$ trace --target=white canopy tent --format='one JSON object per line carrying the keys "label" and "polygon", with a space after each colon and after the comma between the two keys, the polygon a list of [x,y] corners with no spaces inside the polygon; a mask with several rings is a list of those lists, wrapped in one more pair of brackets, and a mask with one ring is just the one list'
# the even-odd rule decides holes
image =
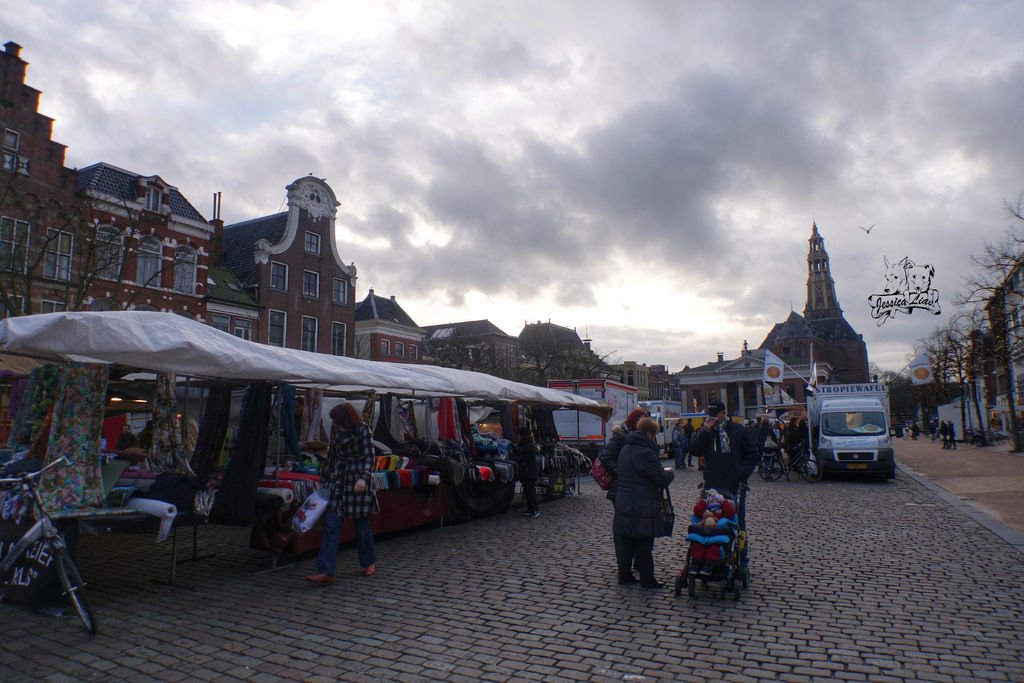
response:
{"label": "white canopy tent", "polygon": [[505,380],[482,373],[430,366],[379,362],[281,348],[243,340],[191,319],[169,313],[133,311],[109,312],[72,312],[32,315],[0,320],[0,368],[23,372],[34,362],[62,362],[66,360],[96,363],[116,363],[140,369],[201,378],[237,381],[277,381],[303,385],[315,385],[352,391],[371,390],[417,396],[451,396],[490,401],[512,401],[552,407],[563,407],[606,415],[609,409],[600,403],[565,392]]}

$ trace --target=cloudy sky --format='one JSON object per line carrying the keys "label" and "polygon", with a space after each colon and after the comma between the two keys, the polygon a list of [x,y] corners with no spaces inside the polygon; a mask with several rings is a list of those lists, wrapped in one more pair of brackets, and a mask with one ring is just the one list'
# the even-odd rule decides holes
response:
{"label": "cloudy sky", "polygon": [[[804,307],[807,246],[813,220],[824,236],[841,304],[850,323],[866,338],[870,361],[897,371],[906,364],[916,341],[947,320],[982,242],[997,240],[1010,225],[1004,205],[1024,193],[1024,2],[853,2],[612,2],[440,2],[320,2],[0,0],[0,40],[22,44],[29,84],[43,91],[41,111],[56,119],[54,138],[68,146],[67,164],[76,168],[103,161],[174,184],[209,218],[213,192],[223,192],[223,217],[228,223],[283,211],[286,184],[308,173],[327,179],[342,203],[338,219],[340,253],[359,267],[358,298],[370,288],[397,299],[420,325],[485,318],[516,335],[525,321],[549,320],[588,335],[612,359],[667,364],[672,371],[759,345],[774,324]],[[867,300],[884,285],[885,263],[905,257],[934,267],[942,315],[917,312],[876,325]]]}

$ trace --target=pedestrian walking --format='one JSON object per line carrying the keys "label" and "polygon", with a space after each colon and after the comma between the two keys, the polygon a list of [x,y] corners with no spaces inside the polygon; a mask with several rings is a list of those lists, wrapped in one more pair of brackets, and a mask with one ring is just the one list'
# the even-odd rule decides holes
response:
{"label": "pedestrian walking", "polygon": [[947,427],[949,446],[951,449],[955,450],[957,449],[956,436],[956,432],[954,423],[950,420]]}
{"label": "pedestrian walking", "polygon": [[676,469],[680,469],[687,468],[686,460],[689,447],[689,438],[681,421],[677,420],[672,431],[672,447]]}
{"label": "pedestrian walking", "polygon": [[[691,443],[695,430],[695,429],[692,423],[692,418],[687,418],[686,422],[683,428],[687,440],[687,444]],[[687,450],[686,454],[687,460],[687,467],[693,467],[693,455],[689,452],[689,448],[687,445]]]}
{"label": "pedestrian walking", "polygon": [[362,574],[371,577],[376,571],[375,565],[376,557],[374,540],[369,518],[374,509],[375,499],[371,485],[374,452],[370,430],[363,422],[360,414],[351,403],[341,403],[329,411],[332,421],[331,440],[326,461],[321,469],[321,488],[327,491],[328,505],[324,515],[324,534],[320,550],[316,560],[316,573],[307,579],[319,585],[331,585],[334,581],[341,527],[345,517],[353,518],[356,535],[357,554]]}
{"label": "pedestrian walking", "polygon": [[948,429],[946,421],[940,421],[939,426],[939,433],[941,438],[942,444],[942,449],[949,449],[948,436]]}
{"label": "pedestrian walking", "polygon": [[[661,490],[669,485],[675,474],[661,467],[657,444],[658,423],[650,417],[644,417],[637,423],[637,429],[629,433],[618,456],[618,491],[615,499],[614,534],[617,539],[616,550],[619,585],[639,583],[643,588],[664,588],[664,583],[658,581],[654,572],[653,551],[654,537],[661,535]],[[639,575],[639,579],[631,572],[635,562]]]}
{"label": "pedestrian walking", "polygon": [[521,428],[518,433],[518,440],[515,453],[516,472],[522,488],[525,507],[522,515],[531,518],[536,518],[540,516],[536,487],[536,482],[538,477],[537,454],[537,449],[529,428]]}
{"label": "pedestrian walking", "polygon": [[[640,420],[648,415],[644,408],[633,408],[627,416],[623,424],[613,427],[612,434],[604,448],[598,456],[603,466],[614,477],[606,493],[606,498],[614,504],[618,489],[618,461],[619,455],[626,441],[628,434],[635,430]],[[620,547],[621,537],[615,533],[613,527],[613,541],[617,559],[626,551]]]}

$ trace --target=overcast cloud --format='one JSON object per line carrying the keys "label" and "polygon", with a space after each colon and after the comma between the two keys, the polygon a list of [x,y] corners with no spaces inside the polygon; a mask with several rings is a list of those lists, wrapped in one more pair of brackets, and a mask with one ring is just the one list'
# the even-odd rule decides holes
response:
{"label": "overcast cloud", "polygon": [[[359,268],[358,293],[393,294],[419,324],[486,318],[515,335],[526,321],[547,320],[579,330],[613,358],[667,364],[673,371],[760,344],[773,324],[804,308],[807,244],[813,220],[823,234],[845,317],[867,340],[870,360],[895,371],[906,363],[914,343],[953,314],[953,297],[973,268],[968,255],[1010,225],[1003,204],[1024,192],[1024,6],[1019,2],[452,2],[195,2],[153,3],[0,0],[2,37],[23,45],[29,84],[43,91],[41,112],[55,119],[55,139],[67,145],[69,167],[105,161],[174,184],[208,217],[213,192],[223,192],[223,217],[229,223],[282,211],[286,185],[308,173],[327,179],[342,204],[338,218],[340,254]],[[916,313],[876,326],[866,299],[881,288],[884,257],[934,264],[943,316]]]}

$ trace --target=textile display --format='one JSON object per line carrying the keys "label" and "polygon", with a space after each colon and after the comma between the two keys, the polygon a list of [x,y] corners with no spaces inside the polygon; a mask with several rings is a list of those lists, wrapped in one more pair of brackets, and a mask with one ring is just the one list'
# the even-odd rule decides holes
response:
{"label": "textile display", "polygon": [[454,399],[448,397],[439,399],[439,406],[437,415],[438,433],[438,440],[459,440],[459,433],[456,424],[456,418],[455,403]]}
{"label": "textile display", "polygon": [[174,521],[178,514],[177,509],[174,505],[160,500],[134,497],[129,500],[129,507],[140,511],[157,518],[160,524],[156,540],[157,543],[163,542],[167,537],[172,528]]}
{"label": "textile display", "polygon": [[12,424],[7,446],[17,451],[30,445],[43,423],[57,396],[62,367],[55,365],[46,365],[32,370],[24,390],[23,396]]}
{"label": "textile display", "polygon": [[270,419],[272,385],[268,383],[253,383],[247,388],[243,401],[242,412],[238,428],[238,436],[233,453],[225,471],[223,482],[214,507],[213,516],[230,522],[251,524],[256,518],[256,508],[257,484],[265,467],[268,434],[266,427]]}
{"label": "textile display", "polygon": [[47,511],[102,505],[104,499],[101,473],[100,436],[105,405],[109,366],[105,364],[86,364],[73,362],[62,367],[44,466],[64,456],[71,460],[72,464],[56,468],[43,474],[40,480],[40,494]]}
{"label": "textile display", "polygon": [[392,407],[395,402],[394,397],[390,395],[384,395],[381,400],[381,409],[380,416],[373,429],[373,439],[386,445],[390,448],[396,447],[398,440],[391,429]]}
{"label": "textile display", "polygon": [[205,480],[216,465],[227,433],[231,409],[231,387],[226,384],[217,384],[210,387],[207,395],[205,408],[202,416],[195,449],[190,462],[192,468],[199,480]]}
{"label": "textile display", "polygon": [[323,395],[323,390],[316,388],[310,388],[305,390],[305,396],[303,405],[302,420],[302,425],[300,431],[304,441],[322,441],[320,425]]}
{"label": "textile display", "polygon": [[192,469],[185,455],[182,437],[177,421],[177,405],[175,396],[176,376],[172,373],[158,373],[153,404],[152,435],[152,443],[147,461],[150,470],[157,473],[168,472],[177,472],[194,476]]}

